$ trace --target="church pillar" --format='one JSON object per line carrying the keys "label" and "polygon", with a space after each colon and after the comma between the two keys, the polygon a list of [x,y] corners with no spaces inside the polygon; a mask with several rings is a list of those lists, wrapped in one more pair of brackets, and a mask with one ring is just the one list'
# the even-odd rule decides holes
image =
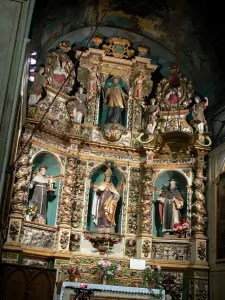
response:
{"label": "church pillar", "polygon": [[[12,244],[20,246],[20,237],[23,219],[24,219],[24,205],[28,200],[29,179],[31,174],[32,166],[30,162],[30,153],[31,143],[28,143],[19,159],[17,163],[17,167],[15,177],[15,182],[13,188],[13,194],[11,202],[10,213],[9,218],[10,216],[9,227],[6,245]],[[29,136],[25,133],[22,138],[21,144],[18,153],[20,153],[20,149],[23,149],[26,143]]]}
{"label": "church pillar", "polygon": [[141,206],[141,211],[140,230],[140,234],[141,238],[138,241],[138,247],[137,251],[138,253],[138,257],[145,258],[150,258],[151,256],[152,240],[152,214],[153,192],[153,185],[152,181],[153,171],[151,166],[147,164],[143,166],[143,170],[142,191]]}
{"label": "church pillar", "polygon": [[195,168],[194,189],[194,200],[192,206],[192,223],[193,223],[192,227],[192,231],[195,237],[198,238],[205,238],[205,230],[206,218],[205,197],[204,193],[205,191],[205,183],[204,185],[205,178],[203,174],[204,166],[204,162],[198,162]]}
{"label": "church pillar", "polygon": [[63,188],[62,197],[59,209],[60,219],[59,227],[58,242],[58,250],[61,251],[68,252],[69,248],[71,229],[72,208],[73,202],[75,195],[75,185],[76,175],[77,157],[70,154],[67,158],[67,164]]}

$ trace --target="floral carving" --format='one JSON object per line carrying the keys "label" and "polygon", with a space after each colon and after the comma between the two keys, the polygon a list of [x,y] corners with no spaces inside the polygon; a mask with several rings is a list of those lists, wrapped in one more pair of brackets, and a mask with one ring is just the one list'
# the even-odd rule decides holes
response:
{"label": "floral carving", "polygon": [[144,240],[142,247],[142,251],[144,255],[144,257],[148,257],[151,251],[151,241],[149,240]]}
{"label": "floral carving", "polygon": [[194,193],[194,201],[192,205],[192,219],[193,223],[192,230],[195,234],[195,235],[199,235],[204,236],[205,226],[206,220],[205,199],[204,193],[205,191],[205,186],[204,184],[205,178],[203,174],[203,167],[199,166],[198,165],[195,171],[194,188],[195,186]]}
{"label": "floral carving", "polygon": [[69,241],[70,233],[69,231],[63,231],[61,232],[60,241],[60,246],[62,250],[63,248],[63,250],[67,248],[68,246]]}
{"label": "floral carving", "polygon": [[101,255],[105,255],[104,254],[109,252],[114,246],[116,244],[121,242],[122,240],[122,236],[120,235],[115,236],[108,234],[101,235],[95,236],[88,232],[87,231],[84,235],[85,239],[86,239],[92,244],[93,248],[97,249]]}
{"label": "floral carving", "polygon": [[50,249],[54,247],[55,237],[55,232],[42,229],[39,229],[27,227],[23,226],[23,233],[22,237],[21,244],[25,246],[39,247],[44,248],[48,248]]}
{"label": "floral carving", "polygon": [[11,241],[16,241],[16,240],[18,236],[20,227],[20,223],[19,222],[15,220],[11,220],[9,230],[9,239],[13,240]]}
{"label": "floral carving", "polygon": [[170,299],[179,300],[183,299],[183,279],[184,275],[183,272],[169,272],[167,270],[164,274],[163,288],[165,289],[165,293],[171,296],[172,297],[167,299]]}
{"label": "floral carving", "polygon": [[141,228],[142,232],[144,232],[150,234],[152,233],[152,211],[153,191],[153,186],[152,181],[153,171],[151,167],[147,166],[145,166],[143,172],[143,187],[141,205],[142,215]]}
{"label": "floral carving", "polygon": [[79,228],[81,224],[82,211],[83,207],[83,200],[84,188],[84,184],[86,173],[86,163],[87,162],[78,160],[77,163],[76,173],[75,184],[75,192],[74,196],[75,200],[73,204],[72,224],[73,227],[75,228]]}
{"label": "floral carving", "polygon": [[125,250],[125,254],[130,257],[135,257],[136,255],[136,240],[132,239],[128,239],[126,242]]}
{"label": "floral carving", "polygon": [[[19,214],[23,216],[24,214],[24,202],[28,200],[28,193],[27,193],[29,182],[29,178],[31,171],[31,165],[29,161],[30,156],[29,155],[31,144],[28,144],[24,150],[18,161],[17,169],[15,177],[17,177],[16,178],[13,189],[13,197],[11,203],[11,212],[14,213]],[[21,148],[22,150],[25,145],[26,141],[27,140],[23,138],[21,144]]]}
{"label": "floral carving", "polygon": [[133,130],[139,130],[141,129],[142,119],[142,107],[140,103],[138,102],[140,101],[134,101],[133,108]]}
{"label": "floral carving", "polygon": [[205,242],[198,242],[197,245],[197,253],[198,257],[200,260],[204,260],[206,257],[206,246]]}
{"label": "floral carving", "polygon": [[69,250],[72,251],[79,251],[80,247],[80,235],[77,233],[71,233],[70,237],[70,241]]}
{"label": "floral carving", "polygon": [[130,175],[129,194],[129,201],[127,213],[128,213],[128,220],[127,233],[131,233],[134,234],[137,232],[137,228],[138,208],[139,199],[140,187],[140,168],[131,168],[130,171]]}
{"label": "floral carving", "polygon": [[67,159],[66,176],[65,174],[64,185],[62,195],[62,199],[60,205],[60,217],[61,223],[63,223],[70,224],[71,220],[72,212],[72,205],[74,197],[74,190],[75,192],[74,183],[76,175],[76,167],[77,161],[76,157],[70,156]]}
{"label": "floral carving", "polygon": [[114,142],[119,141],[120,137],[121,139],[122,134],[126,135],[127,134],[126,129],[125,127],[119,124],[105,124],[101,126],[101,128],[104,138],[109,141]]}
{"label": "floral carving", "polygon": [[153,259],[166,260],[186,260],[186,261],[191,259],[191,248],[189,243],[187,244],[188,243],[180,244],[179,242],[179,246],[178,248],[178,244],[172,243],[153,243],[152,250],[152,257]]}

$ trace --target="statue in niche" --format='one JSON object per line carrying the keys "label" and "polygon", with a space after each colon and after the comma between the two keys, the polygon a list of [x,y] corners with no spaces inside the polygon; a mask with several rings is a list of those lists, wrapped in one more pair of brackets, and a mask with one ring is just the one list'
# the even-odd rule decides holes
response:
{"label": "statue in niche", "polygon": [[110,228],[114,229],[115,225],[115,214],[118,202],[120,198],[120,191],[122,186],[116,188],[111,181],[112,172],[110,168],[108,168],[105,173],[105,181],[98,184],[94,184],[93,187],[94,191],[94,195],[92,207],[92,218],[96,228],[103,229],[103,230],[108,229],[110,230]]}
{"label": "statue in niche", "polygon": [[113,76],[106,82],[105,89],[105,94],[104,96],[105,102],[108,107],[108,112],[106,120],[106,123],[113,123],[122,124],[122,114],[123,110],[127,110],[127,104],[128,98],[129,96],[123,90],[120,85],[120,82],[121,78],[117,76]]}
{"label": "statue in niche", "polygon": [[97,93],[97,92],[100,88],[100,73],[97,65],[95,65],[90,68],[89,69],[88,86],[88,99],[90,99],[93,95]]}
{"label": "statue in niche", "polygon": [[149,134],[153,134],[157,124],[156,121],[156,120],[160,114],[160,109],[158,105],[156,104],[156,100],[157,99],[154,98],[150,99],[150,105],[143,104],[143,118],[144,122],[143,126],[147,133]]}
{"label": "statue in niche", "polygon": [[153,81],[152,81],[150,76],[145,75],[143,71],[140,71],[138,75],[134,81],[134,98],[139,99],[143,99],[150,94],[153,86]]}
{"label": "statue in niche", "polygon": [[207,122],[204,115],[204,110],[207,108],[208,104],[208,99],[207,97],[203,98],[207,101],[201,101],[200,97],[196,96],[195,99],[195,103],[192,108],[192,116],[195,123],[197,123],[198,129],[201,134],[204,132],[204,127],[207,123]]}
{"label": "statue in niche", "polygon": [[85,95],[83,92],[83,88],[81,85],[78,90],[75,94],[71,101],[70,99],[67,104],[68,111],[69,111],[72,122],[75,123],[81,124],[83,121],[87,113],[87,108],[85,102]]}
{"label": "statue in niche", "polygon": [[180,100],[182,97],[181,87],[179,86],[180,87],[176,88],[173,87],[169,89],[165,96],[165,99],[171,104],[177,104]]}
{"label": "statue in niche", "polygon": [[40,66],[38,71],[35,76],[33,84],[30,89],[29,94],[28,105],[36,105],[40,99],[44,98],[43,94],[46,95],[46,92],[44,88],[45,88],[48,82],[44,75],[43,75],[45,71],[45,67],[44,66]]}
{"label": "statue in niche", "polygon": [[54,181],[52,177],[50,179],[46,177],[46,172],[48,168],[47,166],[43,165],[39,167],[39,170],[36,176],[34,176],[31,182],[29,187],[30,189],[34,189],[31,201],[30,203],[36,204],[38,208],[38,212],[42,217],[42,218],[46,220],[47,214],[47,198],[48,192],[54,193],[55,190],[54,185]]}
{"label": "statue in niche", "polygon": [[162,224],[162,230],[165,234],[169,234],[174,232],[174,225],[175,223],[179,223],[180,219],[180,211],[183,207],[184,203],[184,200],[177,189],[177,184],[175,180],[171,179],[169,183],[168,187],[163,187],[162,191],[160,191],[160,194],[157,200],[159,203],[159,212],[160,224]]}
{"label": "statue in niche", "polygon": [[143,84],[146,77],[142,71],[140,71],[138,75],[134,81],[134,98],[139,99],[143,99]]}

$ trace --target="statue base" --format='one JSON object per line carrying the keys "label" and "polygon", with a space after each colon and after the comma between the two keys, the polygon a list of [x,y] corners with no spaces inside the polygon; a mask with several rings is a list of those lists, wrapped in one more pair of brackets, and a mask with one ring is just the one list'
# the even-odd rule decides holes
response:
{"label": "statue base", "polygon": [[115,233],[115,227],[96,227],[95,230],[96,232],[107,233]]}

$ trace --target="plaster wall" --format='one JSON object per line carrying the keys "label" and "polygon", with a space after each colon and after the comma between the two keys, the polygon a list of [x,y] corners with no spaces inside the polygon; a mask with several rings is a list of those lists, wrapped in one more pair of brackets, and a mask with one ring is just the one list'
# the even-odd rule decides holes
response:
{"label": "plaster wall", "polygon": [[218,147],[213,150],[209,155],[208,183],[207,197],[208,199],[208,208],[209,230],[208,234],[209,238],[208,248],[210,269],[210,300],[220,300],[225,299],[225,290],[224,286],[225,278],[225,261],[217,260],[217,232],[216,228],[217,218],[217,176],[222,170],[224,166],[225,160],[225,142]]}

